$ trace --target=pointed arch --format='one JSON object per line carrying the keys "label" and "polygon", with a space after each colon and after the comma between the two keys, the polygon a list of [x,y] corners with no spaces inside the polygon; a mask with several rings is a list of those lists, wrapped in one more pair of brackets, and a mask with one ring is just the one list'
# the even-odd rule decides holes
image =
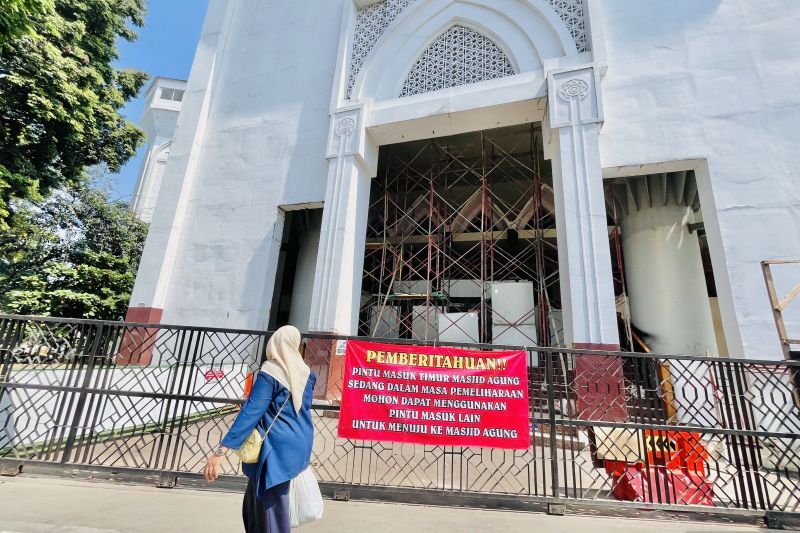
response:
{"label": "pointed arch", "polygon": [[494,41],[480,32],[461,24],[454,24],[433,41],[421,54],[408,73],[399,96],[404,97],[513,75],[517,73],[508,56]]}
{"label": "pointed arch", "polygon": [[379,28],[380,36],[371,36],[375,41],[368,54],[358,66],[358,73],[351,71],[352,90],[348,96],[354,100],[368,99],[381,100],[397,98],[404,88],[406,78],[419,58],[435,39],[456,24],[468,27],[481,33],[502,49],[517,73],[541,70],[545,59],[578,54],[573,40],[564,24],[545,0],[433,0],[419,1],[395,0],[392,20]]}

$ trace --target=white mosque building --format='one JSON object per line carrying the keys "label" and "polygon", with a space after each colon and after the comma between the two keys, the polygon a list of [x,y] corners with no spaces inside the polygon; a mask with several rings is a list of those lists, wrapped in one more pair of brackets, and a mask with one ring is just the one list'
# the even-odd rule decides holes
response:
{"label": "white mosque building", "polygon": [[141,126],[145,132],[148,144],[131,200],[131,208],[138,218],[145,222],[151,222],[152,216],[161,186],[169,155],[186,86],[186,81],[157,77],[151,84],[145,94],[145,110],[141,119]]}
{"label": "white mosque building", "polygon": [[[413,339],[517,345],[561,345],[762,358],[782,357],[760,261],[800,255],[800,37],[800,1],[769,0],[211,0],[188,83],[157,78],[149,94],[145,123],[152,142],[134,196],[134,208],[151,226],[127,316],[131,321],[263,330],[291,322],[306,331]],[[775,281],[791,287],[796,272]]]}

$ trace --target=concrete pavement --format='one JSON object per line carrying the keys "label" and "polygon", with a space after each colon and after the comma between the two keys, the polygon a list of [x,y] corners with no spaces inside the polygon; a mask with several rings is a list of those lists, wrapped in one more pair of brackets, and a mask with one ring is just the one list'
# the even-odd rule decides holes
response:
{"label": "concrete pavement", "polygon": [[[186,531],[208,533],[242,531],[240,516],[241,495],[236,493],[183,489],[159,489],[145,486],[44,477],[35,477],[26,474],[15,478],[0,478],[0,532],[19,533],[153,533]],[[325,518],[302,529],[308,533],[333,532],[429,533],[445,531],[449,533],[498,531],[504,533],[521,533],[558,531],[611,533],[657,532],[662,533],[722,532],[741,533],[760,531],[756,526],[611,518],[571,515],[560,517],[531,513],[361,502],[342,502],[326,501]]]}

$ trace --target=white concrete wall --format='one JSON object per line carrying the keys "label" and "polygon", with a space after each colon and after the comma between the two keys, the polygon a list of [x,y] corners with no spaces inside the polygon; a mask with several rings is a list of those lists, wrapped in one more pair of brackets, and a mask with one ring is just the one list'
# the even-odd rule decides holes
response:
{"label": "white concrete wall", "polygon": [[327,164],[324,158],[329,124],[329,107],[342,10],[342,1],[318,0],[287,2],[277,0],[212,0],[189,84],[164,182],[172,185],[160,196],[131,304],[165,308],[161,322],[221,327],[265,328],[272,294],[281,228],[275,228],[279,205],[323,201]]}
{"label": "white concrete wall", "polygon": [[169,147],[174,137],[182,102],[163,98],[162,89],[185,91],[186,81],[157,77],[151,84],[146,93],[146,104],[140,124],[145,133],[148,145],[146,155],[143,160],[130,202],[131,208],[140,219],[148,223],[152,220],[152,216],[158,197],[169,153]]}
{"label": "white concrete wall", "polygon": [[149,148],[143,162],[131,202],[131,208],[139,219],[146,223],[151,221],[163,179],[169,154],[171,139],[157,138]]}
{"label": "white concrete wall", "polygon": [[[642,166],[672,163],[672,170],[696,169],[727,343],[731,356],[778,357],[780,352],[759,266],[760,260],[800,254],[800,182],[796,152],[800,142],[800,60],[800,39],[795,38],[800,2],[767,0],[588,0],[594,58],[605,75],[600,89],[605,119],[600,136],[600,161],[606,176],[643,174]],[[341,106],[342,81],[332,82],[339,62],[347,57],[347,39],[340,40],[343,13],[351,0],[211,0],[164,180],[131,304],[165,309],[161,322],[226,327],[265,327],[272,294],[280,234],[277,206],[324,201],[329,168],[325,159],[331,107]],[[366,104],[357,124],[379,125],[395,101],[368,103],[392,77],[384,71],[401,56],[413,59],[411,52],[400,50],[382,67],[363,77],[356,93]],[[443,0],[420,0],[413,17],[405,20],[398,36],[424,40],[420,27],[441,27],[434,9],[448,3]],[[448,116],[449,109],[442,93],[414,98],[425,116]],[[543,71],[492,81],[493,95],[508,95],[527,78],[544,80]],[[480,11],[457,3],[447,13],[463,16]],[[576,65],[591,61],[591,53],[573,57]],[[463,91],[448,92],[455,103]],[[487,0],[482,9],[498,5]],[[419,28],[404,27],[413,20]]]}
{"label": "white concrete wall", "polygon": [[777,0],[603,0],[599,3],[608,69],[602,86],[606,122],[601,135],[601,156],[604,169],[693,159],[708,160],[705,181],[703,167],[697,174],[730,355],[780,357],[780,350],[759,264],[760,260],[800,255],[800,165],[798,161],[800,131],[800,41],[797,37],[800,2]]}

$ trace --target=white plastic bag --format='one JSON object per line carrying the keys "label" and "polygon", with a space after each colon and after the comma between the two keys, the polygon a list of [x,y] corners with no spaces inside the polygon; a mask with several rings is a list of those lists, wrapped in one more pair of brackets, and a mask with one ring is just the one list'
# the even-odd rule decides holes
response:
{"label": "white plastic bag", "polygon": [[301,473],[290,482],[289,498],[290,516],[291,527],[296,528],[322,518],[324,506],[318,483],[310,466]]}

